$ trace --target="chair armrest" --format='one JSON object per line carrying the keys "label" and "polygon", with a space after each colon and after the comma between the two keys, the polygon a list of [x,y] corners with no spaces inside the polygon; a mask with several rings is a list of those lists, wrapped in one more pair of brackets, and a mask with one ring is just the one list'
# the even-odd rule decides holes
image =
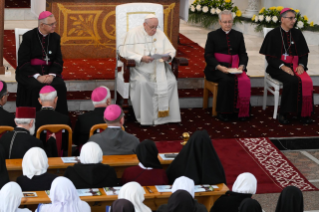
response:
{"label": "chair armrest", "polygon": [[124,79],[125,84],[126,83],[129,83],[130,75],[130,67],[135,67],[136,65],[135,61],[133,60],[128,60],[124,58],[119,55],[119,60],[123,63],[124,71],[123,75]]}
{"label": "chair armrest", "polygon": [[178,77],[178,66],[188,66],[188,60],[185,58],[183,58],[175,57],[172,62],[172,71],[175,76],[176,76],[176,80]]}

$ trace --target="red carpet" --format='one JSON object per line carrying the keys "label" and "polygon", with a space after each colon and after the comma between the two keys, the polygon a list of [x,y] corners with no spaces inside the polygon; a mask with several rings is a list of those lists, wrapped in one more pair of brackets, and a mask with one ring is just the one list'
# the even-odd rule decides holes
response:
{"label": "red carpet", "polygon": [[31,7],[30,2],[30,0],[5,0],[5,8],[29,8]]}
{"label": "red carpet", "polygon": [[[270,142],[268,138],[244,138],[240,139],[217,139],[211,140],[225,170],[228,188],[231,188],[238,175],[244,172],[251,172],[257,179],[258,184],[257,189],[257,193],[279,193],[285,187],[289,185],[293,185],[299,188],[303,191],[314,191],[318,189],[310,183],[278,149]],[[160,153],[171,152],[179,152],[182,148],[179,141],[163,141],[155,143]]]}
{"label": "red carpet", "polygon": [[[114,79],[115,62],[115,58],[104,58],[102,59],[64,59],[64,65],[63,76],[64,80],[83,80]],[[203,71],[205,66],[205,63],[203,55],[204,53],[204,49],[181,34],[180,35],[180,43],[190,45],[188,46],[179,45],[178,50],[177,56],[187,58],[189,61],[189,66],[185,67],[180,67],[179,74],[179,78],[202,78],[204,75]],[[16,68],[16,52],[14,32],[13,30],[4,30],[4,57],[12,67]]]}

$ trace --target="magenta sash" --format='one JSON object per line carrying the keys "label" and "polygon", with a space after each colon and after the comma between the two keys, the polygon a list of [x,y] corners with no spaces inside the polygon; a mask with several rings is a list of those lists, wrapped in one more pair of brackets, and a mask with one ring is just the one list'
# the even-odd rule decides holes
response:
{"label": "magenta sash", "polygon": [[[36,58],[33,59],[32,58],[30,64],[33,65],[47,65],[46,62],[46,61]],[[48,65],[51,65],[51,62],[48,62]]]}
{"label": "magenta sash", "polygon": [[286,56],[286,58],[285,60],[285,56],[282,55],[281,59],[283,62],[293,64],[293,70],[296,76],[297,76],[301,79],[302,85],[302,104],[301,117],[308,117],[310,116],[313,109],[313,99],[312,101],[313,95],[313,84],[312,80],[306,71],[304,71],[300,76],[296,71],[297,66],[298,68],[299,57],[297,56]]}
{"label": "magenta sash", "polygon": [[[241,74],[236,74],[236,76],[238,80],[238,92],[236,108],[240,110],[239,111],[238,117],[248,117],[249,115],[249,106],[251,94],[251,85],[250,80],[246,74],[247,73],[243,71],[243,73]],[[230,55],[218,53],[214,53],[215,57],[219,62],[230,63],[232,68],[238,68],[239,64],[239,56],[237,55]]]}

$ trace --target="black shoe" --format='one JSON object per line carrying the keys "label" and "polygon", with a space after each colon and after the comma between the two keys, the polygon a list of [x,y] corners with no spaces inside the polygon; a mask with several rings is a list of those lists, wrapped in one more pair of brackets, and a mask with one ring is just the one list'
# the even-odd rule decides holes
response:
{"label": "black shoe", "polygon": [[248,117],[241,117],[237,119],[240,120],[238,121],[244,122],[248,120],[250,118]]}
{"label": "black shoe", "polygon": [[224,114],[218,113],[217,118],[221,121],[226,122],[230,121],[229,115],[228,114]]}
{"label": "black shoe", "polygon": [[304,124],[309,124],[313,123],[313,120],[309,117],[301,117],[300,120],[301,123]]}
{"label": "black shoe", "polygon": [[283,125],[287,125],[291,123],[290,122],[285,116],[286,115],[278,114],[278,119],[279,123]]}

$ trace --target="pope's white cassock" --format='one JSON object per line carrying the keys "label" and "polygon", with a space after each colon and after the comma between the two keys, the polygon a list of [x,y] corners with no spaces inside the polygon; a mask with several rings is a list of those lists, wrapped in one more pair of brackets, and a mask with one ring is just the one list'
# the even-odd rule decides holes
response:
{"label": "pope's white cassock", "polygon": [[164,33],[159,28],[153,36],[149,36],[142,25],[132,29],[127,34],[123,46],[120,50],[121,56],[127,59],[135,60],[136,64],[135,68],[131,68],[130,77],[130,96],[133,108],[136,118],[141,125],[157,125],[172,122],[180,122],[181,120],[178,94],[177,87],[177,82],[169,64],[161,59],[154,60],[148,63],[141,62],[142,57],[147,55],[162,54],[169,54],[172,60],[177,52]]}

